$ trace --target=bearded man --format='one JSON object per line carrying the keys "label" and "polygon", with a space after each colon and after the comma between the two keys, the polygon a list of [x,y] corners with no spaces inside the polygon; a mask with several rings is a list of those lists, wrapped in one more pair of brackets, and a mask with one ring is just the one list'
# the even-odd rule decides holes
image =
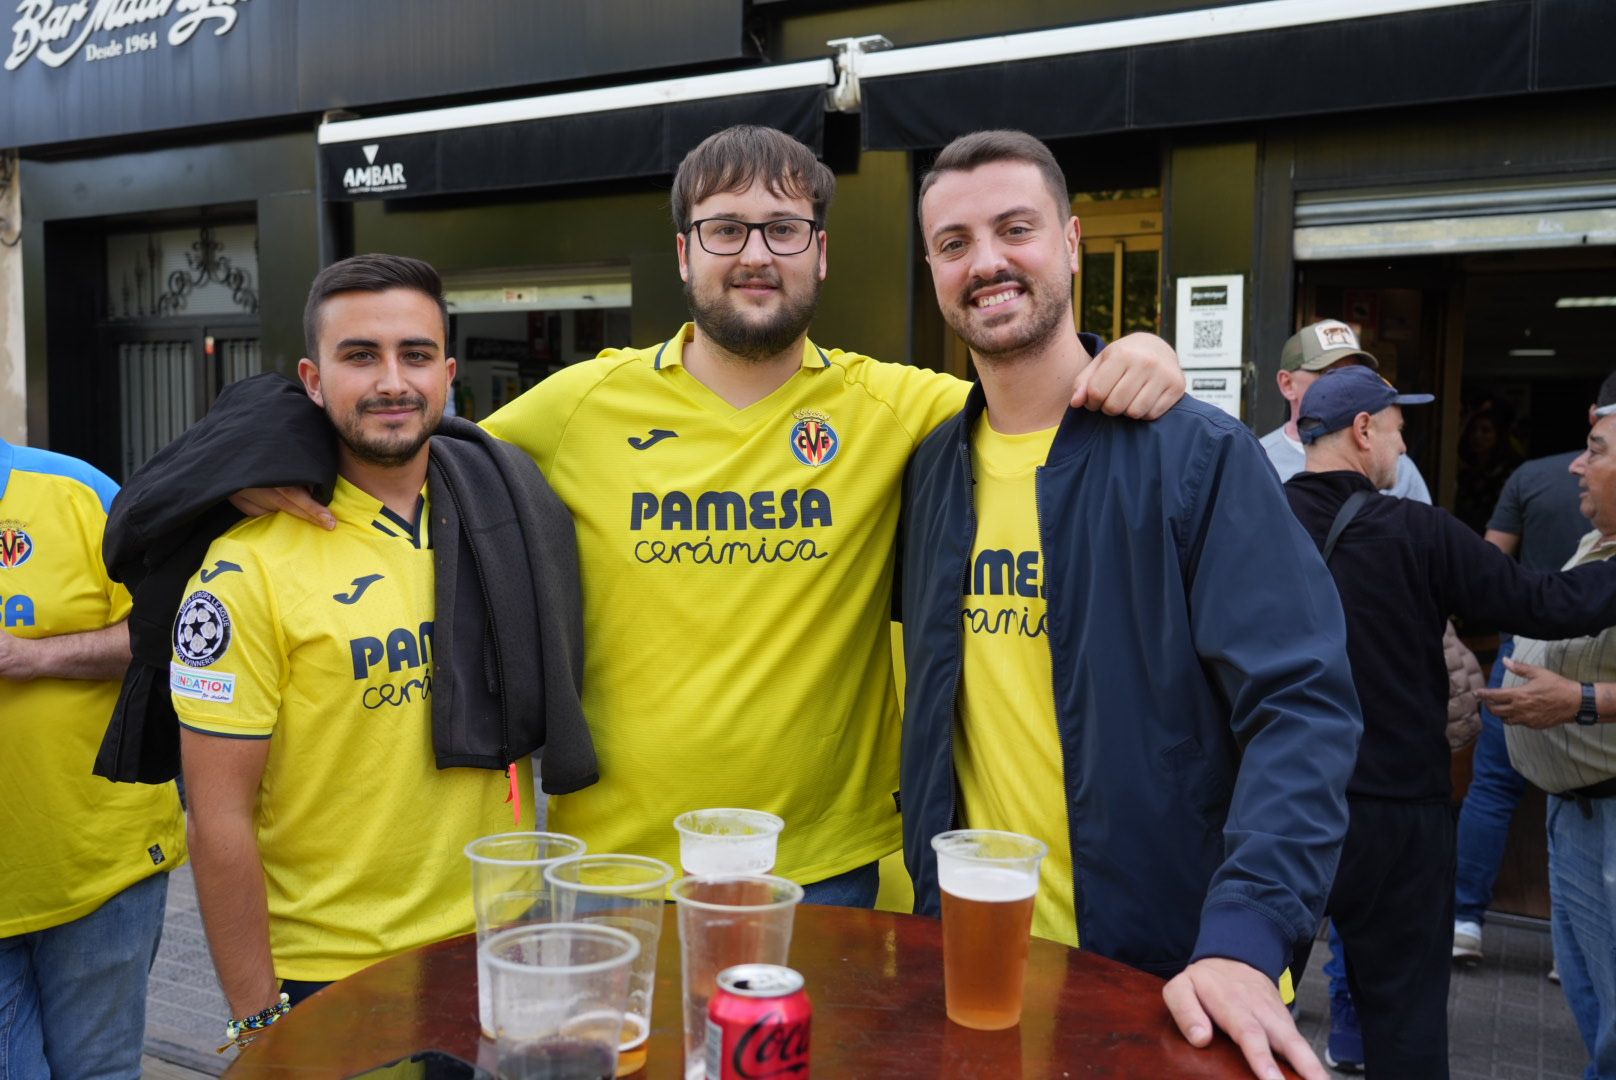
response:
{"label": "bearded man", "polygon": [[962,411],[922,442],[905,481],[902,608],[908,677],[902,756],[905,853],[921,913],[941,909],[933,835],[964,826],[1034,835],[1050,847],[1033,916],[1033,931],[1166,977],[1165,1004],[1192,1045],[1207,1045],[1217,1025],[1239,1043],[1255,1076],[1279,1078],[1276,1054],[1309,1080],[1326,1075],[1282,1003],[1277,980],[1318,924],[1347,822],[1344,793],[1361,729],[1340,602],[1312,543],[1294,519],[1259,443],[1235,418],[1187,398],[1149,425],[1075,409],[1058,389],[1092,366],[1096,340],[1076,332],[1070,308],[1079,237],[1060,167],[1043,143],[1019,131],[987,131],[961,137],[943,151],[920,187],[920,227],[938,303],[948,323],[969,346],[981,378]]}

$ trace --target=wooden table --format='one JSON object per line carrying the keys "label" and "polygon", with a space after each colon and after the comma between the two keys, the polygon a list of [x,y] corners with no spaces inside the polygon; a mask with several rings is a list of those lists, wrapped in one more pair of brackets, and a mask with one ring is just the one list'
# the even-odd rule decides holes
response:
{"label": "wooden table", "polygon": [[[1161,980],[1098,956],[1037,939],[1031,941],[1022,1023],[1001,1033],[973,1031],[953,1024],[944,1015],[941,923],[931,919],[873,911],[805,905],[797,910],[791,964],[804,974],[813,1003],[812,1072],[820,1080],[861,1077],[1006,1078],[1250,1078],[1239,1050],[1222,1035],[1207,1050],[1195,1050],[1178,1034],[1160,998]],[[346,1077],[432,1049],[493,1069],[493,1046],[479,1037],[473,934],[413,950],[344,979],[304,1002],[244,1051],[226,1075],[234,1080],[261,1077]],[[638,1076],[651,1080],[681,1077],[682,1037],[679,947],[675,909],[668,906],[661,941],[648,1066]]]}

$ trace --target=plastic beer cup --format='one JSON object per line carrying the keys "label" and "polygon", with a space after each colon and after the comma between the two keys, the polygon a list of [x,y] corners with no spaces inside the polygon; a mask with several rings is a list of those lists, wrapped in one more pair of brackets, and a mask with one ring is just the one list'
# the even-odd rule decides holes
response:
{"label": "plastic beer cup", "polygon": [[566,859],[547,867],[544,874],[553,891],[556,918],[562,922],[609,926],[634,935],[641,949],[633,964],[627,992],[617,1071],[617,1076],[627,1076],[645,1066],[666,888],[673,877],[673,869],[659,860],[636,855],[594,854]]}
{"label": "plastic beer cup", "polygon": [[695,876],[722,874],[766,874],[774,868],[778,837],[784,826],[784,821],[776,815],[761,811],[735,808],[719,808],[685,812],[674,819],[674,825],[680,836],[680,862],[685,874]]}
{"label": "plastic beer cup", "polygon": [[[544,879],[544,868],[558,861],[585,853],[585,842],[562,834],[543,832],[511,832],[474,839],[464,850],[471,864],[472,894],[479,946],[495,932],[515,926],[554,921],[551,886]],[[494,1033],[488,972],[479,949],[478,987],[480,1024],[484,1035],[492,1039]]]}
{"label": "plastic beer cup", "polygon": [[931,841],[937,856],[944,937],[944,973],[946,1012],[951,1021],[973,1029],[998,1030],[1019,1024],[1032,913],[1038,886],[1040,862],[1048,850],[1043,841],[1013,833],[988,830],[957,830],[940,834]]}
{"label": "plastic beer cup", "polygon": [[716,990],[718,972],[743,963],[787,964],[795,910],[804,893],[800,885],[773,875],[733,875],[705,877],[685,877],[674,883],[671,894],[677,904],[682,966],[684,1031],[685,1080],[700,1080],[705,1074],[708,1005]]}
{"label": "plastic beer cup", "polygon": [[504,1080],[605,1080],[615,1075],[629,979],[640,946],[632,934],[610,927],[563,922],[521,926],[492,934],[477,948],[489,977],[498,1076]]}

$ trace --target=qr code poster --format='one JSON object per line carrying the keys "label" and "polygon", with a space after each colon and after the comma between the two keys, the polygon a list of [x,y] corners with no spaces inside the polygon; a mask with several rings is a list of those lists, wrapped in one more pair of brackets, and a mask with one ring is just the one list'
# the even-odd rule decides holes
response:
{"label": "qr code poster", "polygon": [[1187,369],[1237,368],[1242,365],[1243,286],[1244,280],[1242,275],[1179,278],[1176,283],[1177,313],[1175,346],[1182,366]]}

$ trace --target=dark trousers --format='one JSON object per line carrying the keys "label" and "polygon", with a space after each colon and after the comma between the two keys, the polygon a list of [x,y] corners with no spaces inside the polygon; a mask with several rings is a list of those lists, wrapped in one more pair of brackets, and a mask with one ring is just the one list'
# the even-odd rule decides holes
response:
{"label": "dark trousers", "polygon": [[1345,945],[1349,987],[1363,1027],[1366,1080],[1445,1080],[1448,1076],[1447,1002],[1450,978],[1455,866],[1455,824],[1452,810],[1446,803],[1413,803],[1349,797],[1349,828],[1327,909]]}

